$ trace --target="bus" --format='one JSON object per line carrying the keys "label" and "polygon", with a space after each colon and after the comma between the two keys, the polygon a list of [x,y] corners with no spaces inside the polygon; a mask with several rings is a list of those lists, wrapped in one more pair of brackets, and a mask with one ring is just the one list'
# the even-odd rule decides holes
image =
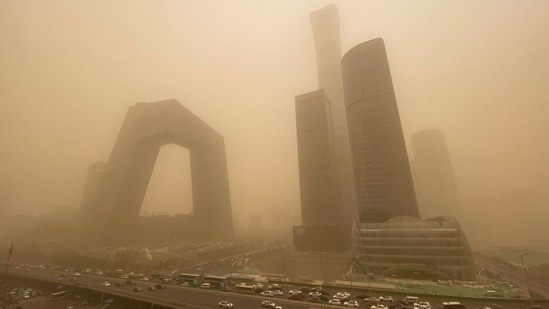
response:
{"label": "bus", "polygon": [[248,294],[255,294],[255,286],[245,285],[243,285],[237,284],[235,288],[237,293]]}
{"label": "bus", "polygon": [[203,275],[202,282],[205,283],[209,283],[217,288],[222,288],[226,286],[228,277],[223,276],[205,275],[204,277]]}
{"label": "bus", "polygon": [[202,275],[197,274],[181,273],[178,277],[179,282],[183,284],[189,284],[187,285],[197,286],[201,284],[202,282]]}
{"label": "bus", "polygon": [[68,290],[64,290],[64,291],[55,292],[50,295],[50,300],[53,301],[57,301],[69,296],[70,292]]}

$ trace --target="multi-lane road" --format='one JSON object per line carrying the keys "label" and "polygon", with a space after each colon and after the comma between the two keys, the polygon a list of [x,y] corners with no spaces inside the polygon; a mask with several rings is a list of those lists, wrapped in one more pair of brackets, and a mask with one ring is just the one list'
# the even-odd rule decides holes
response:
{"label": "multi-lane road", "polygon": [[[217,308],[219,301],[227,300],[234,304],[234,308],[260,308],[263,300],[270,300],[283,307],[291,309],[333,307],[326,304],[318,304],[302,301],[293,301],[286,298],[288,290],[297,288],[297,286],[284,286],[285,297],[265,297],[232,293],[216,290],[187,287],[166,284],[164,289],[158,289],[149,292],[148,287],[158,283],[135,281],[135,285],[116,286],[116,282],[125,282],[126,280],[111,277],[82,274],[78,279],[78,287],[103,292],[103,299],[108,299],[111,295],[138,300],[154,304],[177,308],[189,308],[194,309]],[[65,272],[45,269],[18,269],[12,268],[9,273],[23,277],[27,277],[70,285],[75,285],[75,282],[70,280],[73,274]],[[482,308],[493,304],[496,300],[484,299],[468,299],[462,302],[469,308]],[[438,308],[443,301],[453,301],[457,300],[438,296],[435,300],[431,297],[421,300],[430,301],[433,308]],[[526,302],[506,302],[504,308],[526,308],[530,304]],[[372,291],[373,296],[390,295],[396,300],[402,299],[403,295],[399,293]],[[356,299],[357,294],[368,294],[368,291],[347,291],[352,293],[351,299]],[[332,294],[346,290],[339,288],[326,288]],[[140,292],[132,291],[137,285],[144,290]],[[104,287],[100,284],[106,281],[110,283],[111,287]],[[366,307],[365,303],[360,300],[360,307]],[[58,280],[61,274],[65,275],[64,279]]]}

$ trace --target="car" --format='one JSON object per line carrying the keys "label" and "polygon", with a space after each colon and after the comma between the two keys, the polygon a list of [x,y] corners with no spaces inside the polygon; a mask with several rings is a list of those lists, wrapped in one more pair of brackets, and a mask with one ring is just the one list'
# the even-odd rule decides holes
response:
{"label": "car", "polygon": [[82,275],[78,272],[76,272],[72,275],[75,277],[79,277]]}
{"label": "car", "polygon": [[151,286],[148,286],[148,290],[151,291],[155,291],[156,289],[157,288],[153,285],[149,285]]}
{"label": "car", "polygon": [[277,305],[273,302],[268,300],[265,300],[261,302],[261,306],[264,307],[271,308],[275,308],[276,306]]}
{"label": "car", "polygon": [[342,301],[346,301],[350,296],[350,295],[343,293],[335,293],[337,294],[333,295],[333,298],[338,299]]}
{"label": "car", "polygon": [[317,297],[323,294],[319,293],[321,292],[315,291],[314,292],[310,292],[309,295],[309,297]]}
{"label": "car", "polygon": [[137,286],[133,288],[133,291],[136,292],[142,292],[143,290],[141,287]]}
{"label": "car", "polygon": [[286,298],[292,300],[296,300],[300,301],[304,298],[300,295],[302,294],[291,294]]}
{"label": "car", "polygon": [[233,306],[234,305],[230,302],[225,300],[226,301],[220,301],[218,304],[219,307],[224,308],[232,308]]}
{"label": "car", "polygon": [[297,295],[302,295],[302,292],[299,290],[291,290],[287,293],[294,295],[294,294]]}
{"label": "car", "polygon": [[356,299],[360,299],[362,300],[369,299],[370,297],[370,295],[362,294],[358,294],[356,297]]}
{"label": "car", "polygon": [[135,285],[135,282],[131,280],[126,280],[126,284],[129,285]]}
{"label": "car", "polygon": [[373,302],[379,302],[380,300],[378,297],[372,296],[368,298],[368,301]]}
{"label": "car", "polygon": [[345,302],[344,301],[343,306],[348,307],[357,308],[359,307],[359,303],[357,301],[353,300],[350,300]]}
{"label": "car", "polygon": [[273,290],[274,297],[275,296],[283,296],[284,294],[285,293],[281,290]]}
{"label": "car", "polygon": [[317,303],[321,303],[324,301],[318,297],[311,297],[306,300],[309,302]]}
{"label": "car", "polygon": [[115,286],[120,286],[118,287],[123,286],[125,285],[124,282],[117,282],[116,281]]}
{"label": "car", "polygon": [[165,286],[161,284],[157,284],[156,287],[158,289],[165,289],[166,287]]}
{"label": "car", "polygon": [[323,290],[324,289],[320,286],[314,286],[316,287],[312,287],[311,290],[312,291],[318,291],[318,292]]}
{"label": "car", "polygon": [[369,308],[373,309],[388,309],[388,307],[384,305],[380,304],[376,305],[374,305]]}
{"label": "car", "polygon": [[380,301],[387,302],[393,302],[393,298],[390,296],[380,296],[379,299]]}
{"label": "car", "polygon": [[[431,306],[429,302],[423,301],[421,302],[416,303],[416,306],[422,309],[431,309]],[[501,307],[497,308],[498,307],[492,307],[490,306],[491,309],[501,309]]]}
{"label": "car", "polygon": [[274,296],[274,292],[272,291],[263,291],[265,292],[261,292],[260,295],[263,296],[273,297]]}
{"label": "car", "polygon": [[341,305],[341,301],[339,299],[335,298],[334,298],[330,300],[329,299],[328,304],[333,305],[339,305],[337,306]]}
{"label": "car", "polygon": [[212,285],[209,283],[202,283],[200,286],[200,288],[212,288]]}
{"label": "car", "polygon": [[110,287],[111,285],[109,282],[105,281],[104,283],[103,281],[100,285],[103,287]]}

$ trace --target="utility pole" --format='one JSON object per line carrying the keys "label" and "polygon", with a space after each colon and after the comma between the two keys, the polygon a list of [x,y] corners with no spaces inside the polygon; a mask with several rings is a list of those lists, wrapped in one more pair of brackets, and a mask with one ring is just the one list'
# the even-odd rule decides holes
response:
{"label": "utility pole", "polygon": [[528,253],[524,253],[520,256],[522,264],[527,286],[529,298],[530,298],[531,304],[533,304],[533,299],[529,284],[529,282],[527,268],[525,267],[524,260],[523,261],[524,256],[528,255]]}
{"label": "utility pole", "polygon": [[5,269],[5,274],[7,274],[8,269],[11,258],[11,256],[13,252],[13,242],[12,242],[8,253],[8,257]]}

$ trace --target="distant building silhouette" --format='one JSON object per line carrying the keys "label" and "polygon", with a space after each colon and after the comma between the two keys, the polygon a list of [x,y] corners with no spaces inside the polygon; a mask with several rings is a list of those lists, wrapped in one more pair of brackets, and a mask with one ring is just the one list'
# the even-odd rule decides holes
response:
{"label": "distant building silhouette", "polygon": [[419,214],[409,162],[388,61],[383,40],[378,38],[360,44],[354,47],[346,53],[342,60],[342,74],[348,125],[355,179],[357,200],[361,223],[381,223],[397,216],[410,216],[419,218]]}
{"label": "distant building silhouette", "polygon": [[413,159],[411,163],[418,202],[422,216],[427,217],[447,216],[448,215],[457,218],[460,222],[462,218],[459,195],[451,162],[445,138],[443,133],[436,129],[429,129],[416,132],[412,136]]}

